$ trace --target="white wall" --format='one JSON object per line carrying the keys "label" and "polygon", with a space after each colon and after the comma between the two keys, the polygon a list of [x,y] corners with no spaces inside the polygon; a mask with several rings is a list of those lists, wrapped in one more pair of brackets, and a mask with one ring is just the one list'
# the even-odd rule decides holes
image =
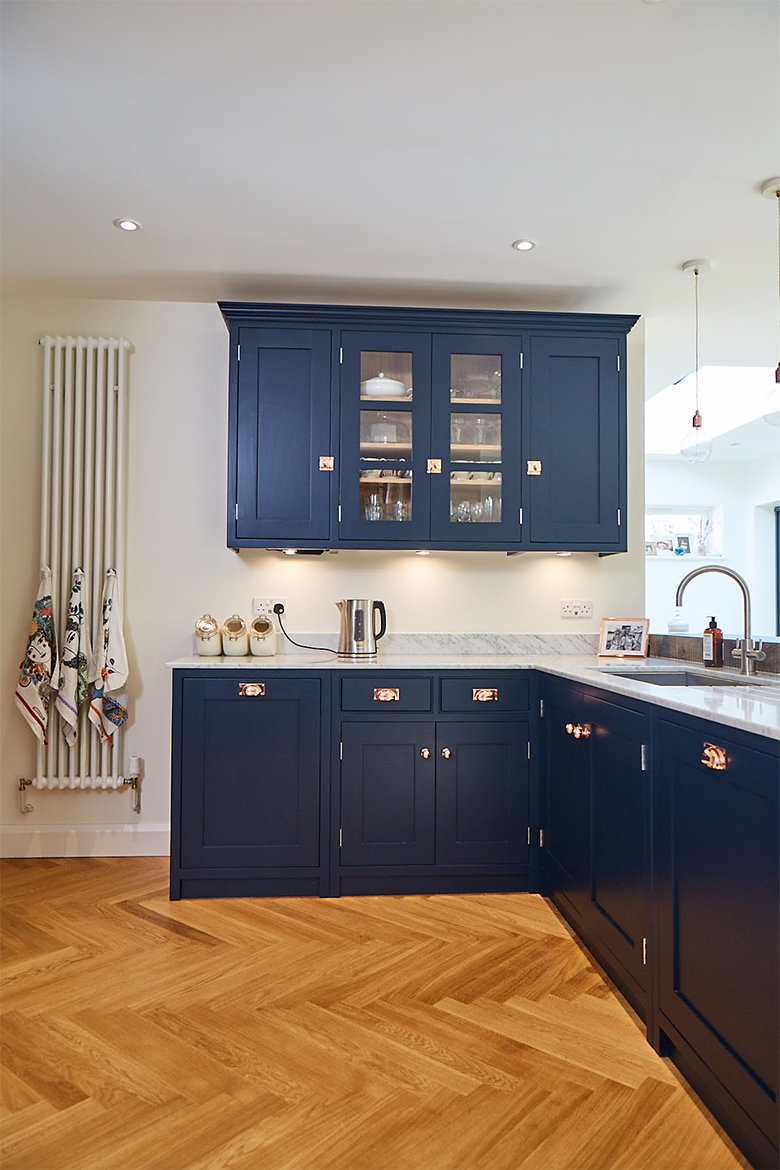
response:
{"label": "white wall", "polygon": [[[643,401],[644,337],[641,322],[629,337],[629,553],[615,556],[532,554],[510,558],[497,553],[451,553],[422,558],[399,552],[350,552],[308,560],[255,551],[236,554],[225,547],[227,331],[215,304],[29,299],[2,305],[2,529],[0,663],[2,681],[0,785],[0,812],[6,831],[3,850],[20,855],[143,853],[166,852],[169,792],[170,677],[164,661],[192,652],[193,622],[206,610],[223,620],[236,610],[249,617],[252,595],[286,596],[288,629],[299,633],[337,629],[336,599],[346,596],[374,596],[386,601],[390,628],[397,631],[597,632],[601,615],[643,614]],[[46,334],[123,335],[135,345],[129,360],[129,455],[126,632],[131,670],[126,752],[143,758],[142,815],[132,814],[129,792],[27,791],[35,811],[24,816],[19,809],[18,780],[35,772],[35,740],[12,702],[38,579],[40,495],[41,353],[37,338]],[[562,621],[557,614],[560,598],[592,598],[593,621]]]}
{"label": "white wall", "polygon": [[[734,462],[710,462],[691,466],[678,457],[663,458],[651,457],[646,464],[646,507],[701,505],[723,507],[723,556],[703,559],[653,556],[646,559],[646,606],[651,632],[665,633],[674,609],[675,589],[686,572],[707,563],[723,565],[743,575],[751,590],[753,635],[771,636],[774,632],[774,506],[780,499],[780,461],[772,458]],[[741,636],[743,628],[742,594],[734,582],[716,573],[692,581],[685,591],[683,607],[692,633],[702,632],[708,615],[715,614],[724,634]]]}

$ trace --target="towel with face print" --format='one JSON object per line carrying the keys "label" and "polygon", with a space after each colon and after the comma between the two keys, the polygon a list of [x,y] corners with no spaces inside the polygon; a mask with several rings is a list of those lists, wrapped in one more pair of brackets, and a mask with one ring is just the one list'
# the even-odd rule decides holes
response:
{"label": "towel with face print", "polygon": [[112,745],[114,731],[127,720],[127,709],[110,693],[120,691],[127,683],[128,671],[127,656],[118,603],[118,585],[116,572],[110,569],[106,575],[103,593],[100,643],[96,649],[93,674],[94,688],[89,710],[89,719],[96,726],[102,743]]}
{"label": "towel with face print", "polygon": [[51,583],[51,570],[45,566],[41,571],[41,579],[29,630],[26,652],[20,667],[20,676],[15,694],[16,704],[29,725],[42,744],[46,745],[49,707],[52,693],[52,677],[56,660],[56,638],[52,612]]}
{"label": "towel with face print", "polygon": [[78,569],[74,572],[64,638],[62,643],[59,666],[56,676],[58,692],[54,705],[61,718],[63,735],[67,744],[71,746],[77,741],[79,709],[87,696],[91,680],[90,673],[92,667],[89,632],[85,619],[82,598],[83,571]]}

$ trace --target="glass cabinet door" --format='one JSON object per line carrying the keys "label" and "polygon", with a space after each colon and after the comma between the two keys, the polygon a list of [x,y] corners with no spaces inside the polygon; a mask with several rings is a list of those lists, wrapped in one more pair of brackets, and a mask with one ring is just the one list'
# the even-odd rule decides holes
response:
{"label": "glass cabinet door", "polygon": [[520,487],[520,339],[503,337],[441,336],[433,338],[433,375],[432,454],[442,457],[442,477],[432,488],[432,539],[477,544],[516,542],[521,538]]}
{"label": "glass cabinet door", "polygon": [[346,332],[341,337],[341,375],[340,536],[345,539],[388,541],[428,540],[429,533],[430,490],[426,468],[430,443],[430,334],[405,334]]}

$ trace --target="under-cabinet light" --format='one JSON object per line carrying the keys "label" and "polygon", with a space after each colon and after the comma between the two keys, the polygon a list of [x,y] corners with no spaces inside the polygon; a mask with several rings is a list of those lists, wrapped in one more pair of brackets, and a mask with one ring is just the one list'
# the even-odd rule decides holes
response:
{"label": "under-cabinet light", "polygon": [[430,550],[426,550],[416,550],[414,555],[421,556],[430,556]]}

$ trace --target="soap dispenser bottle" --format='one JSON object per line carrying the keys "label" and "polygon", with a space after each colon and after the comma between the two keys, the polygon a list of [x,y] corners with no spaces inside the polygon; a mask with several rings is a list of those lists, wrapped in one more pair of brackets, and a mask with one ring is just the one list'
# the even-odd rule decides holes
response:
{"label": "soap dispenser bottle", "polygon": [[706,667],[720,667],[724,666],[723,647],[723,633],[717,625],[715,616],[711,616],[709,624],[703,635],[703,662]]}

